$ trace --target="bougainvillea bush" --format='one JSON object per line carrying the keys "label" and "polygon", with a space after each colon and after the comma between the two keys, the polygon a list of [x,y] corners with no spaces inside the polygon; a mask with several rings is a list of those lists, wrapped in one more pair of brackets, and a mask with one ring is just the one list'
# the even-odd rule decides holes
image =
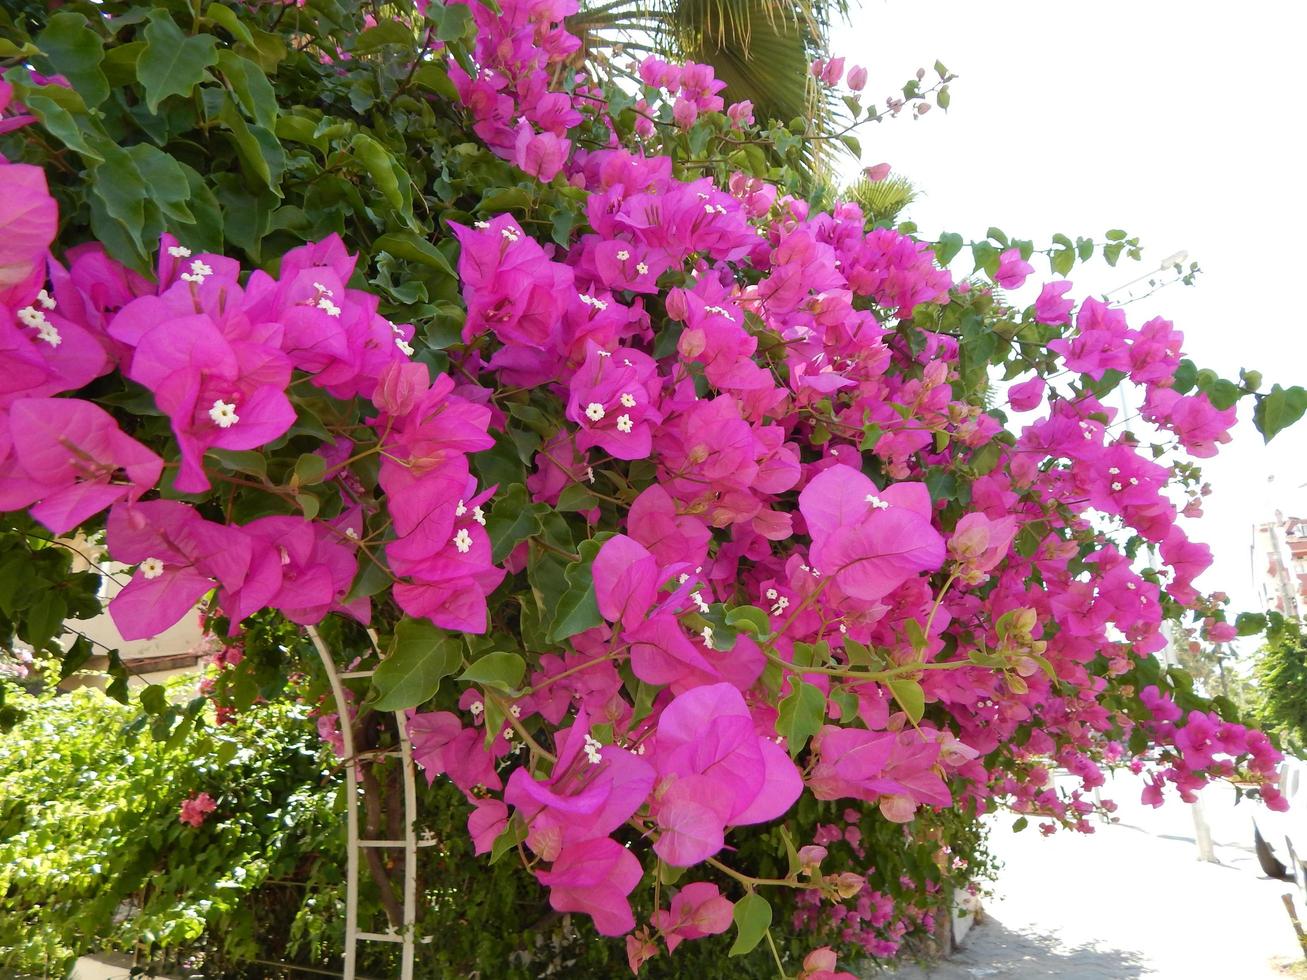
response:
{"label": "bougainvillea bush", "polygon": [[[0,573],[5,629],[72,671],[94,652],[69,619],[94,613],[92,572],[73,572],[62,551],[102,546],[129,572],[107,608],[125,639],[152,637],[201,607],[213,632],[238,653],[251,616],[319,627],[344,668],[376,665],[362,626],[375,630],[382,659],[343,713],[360,734],[384,711],[406,710],[419,766],[461,790],[474,852],[523,864],[553,906],[623,940],[630,968],[676,956],[680,943],[732,931],[732,953],[769,948],[782,975],[838,976],[826,938],[887,956],[903,935],[866,865],[831,852],[870,811],[909,839],[937,813],[979,814],[1003,806],[1044,826],[1084,829],[1107,763],[1149,773],[1148,801],[1238,774],[1277,807],[1274,745],[1157,661],[1167,621],[1199,621],[1216,638],[1254,628],[1193,587],[1212,555],[1178,520],[1201,514],[1200,460],[1219,450],[1243,399],[1266,438],[1303,413],[1307,392],[1196,369],[1169,321],[1136,324],[1063,278],[1079,261],[1139,252],[1123,232],[1049,245],[1050,279],[1029,307],[1008,298],[1034,274],[1035,246],[992,229],[963,268],[959,234],[929,242],[867,215],[812,178],[805,121],[754,120],[704,65],[600,60],[568,26],[568,0],[463,5],[110,3],[36,6],[4,21],[0,188],[0,509],[10,512]],[[880,120],[922,96],[918,80],[878,111],[844,88],[839,60],[814,66],[813,84],[842,93],[855,119]],[[776,895],[794,893],[792,922],[813,927],[812,953],[783,955],[769,932]],[[200,722],[202,706],[174,707],[148,689],[141,703],[164,738]],[[231,671],[244,703],[291,661],[266,652]],[[738,846],[770,833],[783,858],[771,875],[745,869]],[[1106,396],[1122,383],[1139,389],[1142,419],[1120,417]],[[841,817],[798,837],[796,814],[815,805]],[[1060,796],[1048,778],[1055,765],[1079,776],[1081,788]],[[338,745],[340,717],[324,703],[317,727]]]}

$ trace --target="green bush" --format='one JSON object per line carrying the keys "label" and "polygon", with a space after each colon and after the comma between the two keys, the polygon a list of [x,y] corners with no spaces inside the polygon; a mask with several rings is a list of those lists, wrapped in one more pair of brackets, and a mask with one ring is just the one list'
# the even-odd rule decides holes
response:
{"label": "green bush", "polygon": [[[142,731],[136,712],[89,688],[69,693],[11,694],[23,718],[0,745],[0,966],[20,973],[63,974],[76,956],[99,950],[140,951],[153,967],[221,977],[287,975],[277,963],[338,968],[342,951],[345,853],[340,770],[315,733],[310,709],[290,697],[255,703],[228,724],[215,727],[205,713],[164,741]],[[433,977],[470,976],[516,980],[566,974],[575,980],[606,980],[627,970],[622,946],[596,936],[587,918],[558,915],[513,853],[491,866],[473,856],[464,825],[468,807],[459,792],[443,778],[428,788],[420,779],[420,827],[437,841],[420,851],[421,918],[418,975]],[[831,844],[826,871],[875,869],[871,883],[900,902],[927,901],[921,888],[900,885],[899,876],[936,883],[938,903],[963,879],[988,869],[976,820],[956,812],[919,818],[911,840],[872,810],[859,823],[866,858],[858,859],[848,843]],[[690,943],[645,965],[651,977],[758,978],[774,976],[774,965],[764,948],[744,957],[727,958],[731,935]],[[733,865],[760,877],[786,874],[786,846],[778,827],[741,834]],[[809,801],[786,823],[793,840],[810,842],[818,824],[840,823],[846,806]],[[776,942],[800,957],[815,942],[812,933],[794,928],[795,906],[776,901]],[[359,968],[364,976],[395,974],[394,947],[364,943]],[[218,806],[198,829],[179,821],[181,803],[205,791]],[[360,901],[364,920],[384,924],[376,886],[365,869]],[[965,872],[940,867],[941,840],[970,864]],[[194,693],[194,678],[169,684],[169,699],[183,702]],[[224,673],[223,685],[256,667],[249,661]],[[817,933],[818,941],[841,944],[835,926]]]}

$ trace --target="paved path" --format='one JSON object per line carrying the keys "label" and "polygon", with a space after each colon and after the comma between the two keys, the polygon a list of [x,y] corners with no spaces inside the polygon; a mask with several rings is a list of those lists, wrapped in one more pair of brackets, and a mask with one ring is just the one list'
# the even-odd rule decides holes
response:
{"label": "paved path", "polygon": [[[1214,788],[1205,795],[1219,865],[1197,860],[1191,809],[1178,801],[1157,812],[1138,805],[1138,786],[1129,780],[1102,794],[1121,803],[1120,824],[1103,826],[1091,837],[1060,833],[1043,840],[1033,826],[1018,835],[1010,831],[1012,816],[997,817],[991,844],[1004,863],[993,897],[986,902],[986,919],[974,927],[958,954],[931,969],[907,968],[890,974],[896,980],[1021,980],[1056,976],[1065,980],[1133,980],[1138,977],[1177,980],[1284,980],[1276,965],[1302,958],[1279,896],[1295,886],[1262,877],[1251,849],[1250,806],[1229,807],[1229,788]],[[1303,899],[1295,894],[1300,914],[1304,914]]]}

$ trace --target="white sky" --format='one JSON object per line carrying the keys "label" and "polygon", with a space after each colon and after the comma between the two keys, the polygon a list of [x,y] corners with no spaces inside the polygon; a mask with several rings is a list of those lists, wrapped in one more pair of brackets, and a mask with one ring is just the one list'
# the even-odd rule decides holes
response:
{"label": "white sky", "polygon": [[[1300,50],[1307,31],[1307,3],[1253,0],[1240,4],[1107,0],[1075,5],[1043,0],[985,3],[960,0],[867,0],[833,34],[833,53],[867,67],[871,78],[863,94],[882,103],[922,66],[929,71],[937,57],[959,78],[950,85],[951,107],[914,121],[905,116],[860,129],[864,166],[887,161],[923,192],[903,216],[917,222],[923,235],[955,230],[969,240],[982,238],[991,224],[1042,247],[1055,232],[1101,239],[1107,228],[1122,228],[1142,240],[1145,261],[1109,267],[1099,259],[1070,273],[1076,298],[1110,291],[1183,249],[1204,269],[1194,286],[1173,285],[1126,308],[1132,327],[1163,314],[1184,332],[1187,355],[1236,382],[1240,366],[1262,370],[1265,385],[1307,383],[1307,341],[1296,297],[1307,210],[1302,148]],[[1198,585],[1231,594],[1233,612],[1257,608],[1250,570],[1251,524],[1276,510],[1307,512],[1307,419],[1266,446],[1251,424],[1252,401],[1244,400],[1233,442],[1203,468],[1212,489],[1202,521],[1189,523],[1189,533],[1212,546],[1216,562]],[[965,252],[952,265],[956,275],[971,271]],[[1035,257],[1036,275],[1051,278],[1045,259]]]}

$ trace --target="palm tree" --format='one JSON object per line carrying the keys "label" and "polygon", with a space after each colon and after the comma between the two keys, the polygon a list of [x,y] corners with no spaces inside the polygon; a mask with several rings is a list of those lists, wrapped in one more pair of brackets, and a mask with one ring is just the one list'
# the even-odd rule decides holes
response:
{"label": "palm tree", "polygon": [[623,74],[619,56],[630,51],[710,64],[727,87],[722,94],[728,103],[751,100],[758,121],[803,119],[808,133],[829,131],[836,115],[827,91],[815,84],[808,71],[811,61],[826,54],[832,17],[847,15],[847,0],[612,0],[586,5],[569,20],[569,28],[584,40],[586,57],[607,73]]}

